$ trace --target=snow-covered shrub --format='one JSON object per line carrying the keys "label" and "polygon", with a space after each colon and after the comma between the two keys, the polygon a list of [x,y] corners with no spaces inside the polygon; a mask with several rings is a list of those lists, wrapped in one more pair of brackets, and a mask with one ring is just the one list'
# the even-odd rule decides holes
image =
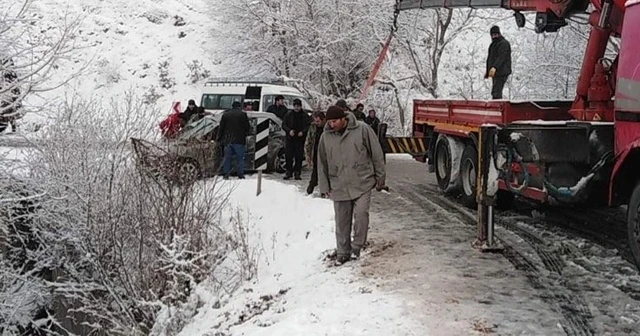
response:
{"label": "snow-covered shrub", "polygon": [[[249,250],[246,239],[235,228],[244,224],[236,218],[232,227],[222,220],[221,211],[226,206],[229,189],[219,186],[217,178],[190,184],[180,184],[148,175],[137,166],[130,139],[134,137],[151,139],[156,128],[153,108],[128,94],[125,99],[105,107],[96,102],[72,101],[63,106],[54,123],[44,131],[35,156],[28,157],[29,176],[19,181],[0,178],[0,236],[2,243],[0,258],[0,332],[21,333],[35,324],[85,334],[105,332],[111,335],[141,335],[150,333],[160,312],[163,316],[162,323],[172,327],[159,334],[175,334],[195,312],[193,292],[198,283],[216,276],[218,267],[225,263],[224,276],[217,279],[229,288],[238,288],[236,282],[255,272],[254,262],[226,262]],[[228,271],[238,273],[229,277]]]}
{"label": "snow-covered shrub", "polygon": [[170,64],[170,60],[163,60],[158,64],[159,78],[160,82],[160,86],[165,89],[170,89],[176,85],[175,80],[170,74],[169,68]]}
{"label": "snow-covered shrub", "polygon": [[187,63],[187,68],[189,69],[188,78],[190,83],[194,84],[207,78],[211,75],[210,71],[206,69],[202,63],[197,60],[193,60],[191,63]]}

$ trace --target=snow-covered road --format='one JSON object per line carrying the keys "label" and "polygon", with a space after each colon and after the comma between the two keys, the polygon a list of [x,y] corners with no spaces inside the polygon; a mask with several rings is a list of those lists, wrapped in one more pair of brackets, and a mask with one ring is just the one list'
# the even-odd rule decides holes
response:
{"label": "snow-covered road", "polygon": [[[388,293],[402,296],[406,308],[432,335],[481,335],[493,333],[501,335],[637,335],[640,328],[640,276],[634,265],[624,259],[624,236],[619,237],[621,229],[613,220],[617,210],[587,213],[582,216],[597,218],[589,224],[565,211],[558,211],[568,216],[551,218],[555,213],[528,209],[497,213],[497,234],[507,247],[503,254],[483,254],[470,247],[476,233],[474,212],[462,208],[439,192],[434,175],[426,173],[425,165],[391,154],[387,159],[389,194],[375,193],[372,204],[371,249],[354,269],[363,281],[373,282]],[[575,222],[567,226],[569,220]]]}

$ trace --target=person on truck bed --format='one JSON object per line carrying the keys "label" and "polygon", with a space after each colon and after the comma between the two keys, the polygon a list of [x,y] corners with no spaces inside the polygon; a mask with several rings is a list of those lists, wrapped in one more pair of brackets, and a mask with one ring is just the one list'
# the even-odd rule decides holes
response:
{"label": "person on truck bed", "polygon": [[[369,212],[372,189],[380,191],[385,188],[385,176],[384,155],[377,137],[371,128],[361,121],[356,120],[354,115],[337,106],[333,106],[328,109],[326,114],[327,124],[318,144],[317,170],[320,193],[328,196],[333,201],[335,210],[337,256],[336,265],[341,265],[353,258],[358,259],[367,239],[369,220]],[[354,237],[352,242],[351,237],[352,226]]]}
{"label": "person on truck bed", "polygon": [[302,163],[304,156],[304,146],[307,132],[310,125],[310,119],[307,113],[302,110],[302,102],[298,99],[294,99],[293,104],[294,109],[285,116],[282,124],[282,128],[286,134],[285,150],[286,160],[286,174],[284,178],[285,180],[289,180],[292,176],[297,180],[301,180],[301,173]]}
{"label": "person on truck bed", "polygon": [[280,120],[284,120],[285,117],[288,112],[288,110],[284,103],[284,97],[285,96],[279,95],[275,97],[275,104],[268,107],[267,112],[269,112],[275,114]]}
{"label": "person on truck bed", "polygon": [[[306,160],[312,169],[311,177],[306,191],[308,195],[311,195],[318,184],[317,156],[318,148],[318,144],[326,123],[326,117],[324,111],[314,111],[312,115],[313,121],[309,129],[306,140],[305,149]],[[325,194],[320,196],[324,198]]]}
{"label": "person on truck bed", "polygon": [[501,34],[499,26],[493,26],[490,30],[492,41],[489,47],[486,68],[485,79],[492,78],[492,99],[502,99],[502,95],[503,89],[507,81],[508,77],[512,72],[511,49],[510,44]]}

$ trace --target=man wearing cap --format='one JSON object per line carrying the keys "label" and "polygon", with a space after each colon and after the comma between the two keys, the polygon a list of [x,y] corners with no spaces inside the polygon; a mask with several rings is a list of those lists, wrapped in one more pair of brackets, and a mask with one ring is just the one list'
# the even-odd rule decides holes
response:
{"label": "man wearing cap", "polygon": [[284,100],[284,96],[280,95],[279,95],[275,97],[275,104],[268,107],[267,112],[269,112],[275,114],[279,119],[284,120],[284,118],[288,112],[288,110],[285,104]]}
{"label": "man wearing cap", "polygon": [[300,99],[293,99],[293,110],[287,113],[282,123],[282,128],[286,134],[285,150],[286,160],[286,167],[287,171],[284,179],[289,180],[292,176],[297,180],[301,180],[301,174],[302,162],[304,158],[304,146],[307,132],[310,125],[310,119],[306,112],[302,111],[302,103]]}
{"label": "man wearing cap", "polygon": [[502,92],[509,76],[512,72],[511,55],[511,49],[510,44],[501,34],[499,26],[493,26],[490,31],[492,42],[489,47],[486,68],[485,79],[492,78],[492,99],[502,99]]}
{"label": "man wearing cap", "polygon": [[223,167],[224,179],[228,179],[231,172],[231,160],[235,155],[236,163],[236,170],[239,179],[244,179],[244,169],[246,146],[246,138],[250,132],[250,124],[246,112],[242,111],[240,102],[233,102],[232,109],[225,111],[222,115],[217,136],[217,140],[224,150],[224,158]]}
{"label": "man wearing cap", "polygon": [[180,115],[180,119],[182,120],[182,124],[183,126],[187,124],[188,124],[192,117],[194,115],[198,113],[198,108],[195,103],[196,102],[192,99],[188,101],[188,105],[184,112]]}
{"label": "man wearing cap", "polygon": [[[327,111],[326,117],[327,123],[318,146],[318,178],[320,193],[325,194],[334,202],[336,229],[337,256],[336,265],[341,265],[352,258],[357,259],[367,239],[369,220],[369,212],[372,189],[381,190],[385,188],[385,178],[384,155],[378,140],[372,129],[363,122],[357,120],[353,114],[337,106],[331,106]],[[353,242],[351,238],[352,227],[354,234]]]}

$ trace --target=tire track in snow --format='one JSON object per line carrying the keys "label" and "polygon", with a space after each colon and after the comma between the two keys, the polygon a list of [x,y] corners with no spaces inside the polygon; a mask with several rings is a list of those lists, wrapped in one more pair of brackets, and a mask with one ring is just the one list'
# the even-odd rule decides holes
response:
{"label": "tire track in snow", "polygon": [[[517,232],[526,233],[523,239],[529,243],[543,263],[547,270],[543,271],[532,261],[505,240],[501,239],[505,248],[503,255],[510,261],[515,268],[523,272],[533,287],[539,292],[539,296],[553,308],[562,318],[562,328],[568,336],[595,336],[591,323],[592,315],[588,306],[580,294],[567,287],[565,282],[556,280],[562,275],[563,261],[556,253],[550,252],[541,238],[515,226],[511,226],[517,228],[514,234],[518,235]],[[431,188],[419,185],[411,185],[403,188],[403,195],[415,202],[428,206],[432,211],[439,213],[443,211],[452,215],[465,224],[476,227],[474,213],[449,200],[445,196],[433,191]],[[552,278],[548,273],[556,274]]]}

